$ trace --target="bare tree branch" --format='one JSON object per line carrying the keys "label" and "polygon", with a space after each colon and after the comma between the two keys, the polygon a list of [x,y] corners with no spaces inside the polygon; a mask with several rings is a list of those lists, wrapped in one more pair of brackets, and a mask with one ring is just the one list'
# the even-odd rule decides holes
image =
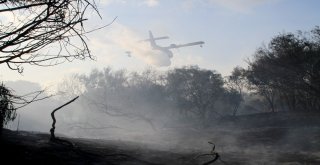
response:
{"label": "bare tree branch", "polygon": [[7,64],[8,68],[19,72],[23,72],[22,64],[26,64],[42,66],[52,66],[76,59],[82,60],[87,58],[94,59],[94,58],[89,49],[85,35],[108,26],[114,22],[116,18],[109,24],[92,30],[86,31],[84,26],[84,22],[87,21],[86,14],[89,9],[93,9],[98,16],[101,17],[94,0],[62,0],[58,1],[54,0],[22,1],[8,0],[10,1],[0,1],[0,13],[4,13],[12,14],[14,19],[0,24],[0,64]]}
{"label": "bare tree branch", "polygon": [[55,129],[56,120],[54,114],[54,113],[65,106],[73,102],[80,97],[78,96],[76,97],[64,104],[53,110],[51,113],[52,121],[53,119],[52,128],[50,130],[51,136],[51,140],[54,140],[52,141],[56,140],[55,133],[54,135]]}

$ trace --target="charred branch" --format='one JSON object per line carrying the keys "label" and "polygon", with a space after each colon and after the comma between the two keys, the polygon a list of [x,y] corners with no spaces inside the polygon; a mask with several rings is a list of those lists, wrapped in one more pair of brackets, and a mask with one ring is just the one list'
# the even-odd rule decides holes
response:
{"label": "charred branch", "polygon": [[78,96],[76,97],[64,104],[55,109],[51,112],[51,117],[53,121],[52,124],[52,128],[50,130],[51,137],[50,139],[51,141],[55,141],[58,140],[55,136],[55,127],[56,121],[54,113],[65,106],[73,102],[80,97]]}

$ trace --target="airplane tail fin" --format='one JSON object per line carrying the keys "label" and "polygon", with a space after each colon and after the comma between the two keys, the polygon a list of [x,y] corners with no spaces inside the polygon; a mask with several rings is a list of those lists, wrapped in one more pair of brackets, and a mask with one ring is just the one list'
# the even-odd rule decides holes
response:
{"label": "airplane tail fin", "polygon": [[154,38],[152,33],[149,29],[149,39],[153,39]]}
{"label": "airplane tail fin", "polygon": [[155,38],[154,38],[152,33],[149,29],[149,40],[152,48],[153,48],[157,47],[155,42]]}

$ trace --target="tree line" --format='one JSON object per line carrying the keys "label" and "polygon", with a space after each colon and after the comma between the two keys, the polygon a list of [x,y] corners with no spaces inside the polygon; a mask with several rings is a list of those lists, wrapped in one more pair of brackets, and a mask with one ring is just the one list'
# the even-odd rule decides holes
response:
{"label": "tree line", "polygon": [[[202,125],[206,125],[216,118],[227,116],[235,116],[239,114],[250,113],[287,111],[291,112],[300,111],[304,112],[309,111],[320,111],[320,92],[320,28],[316,27],[309,32],[285,33],[277,35],[270,41],[268,45],[264,45],[257,49],[252,58],[248,60],[248,64],[247,68],[235,67],[229,76],[224,77],[215,70],[202,69],[197,66],[186,66],[169,70],[165,72],[148,69],[140,73],[136,72],[129,72],[125,70],[113,70],[109,67],[102,70],[93,70],[89,75],[75,75],[74,77],[82,86],[83,93],[89,104],[111,116],[121,116],[146,121],[152,125],[152,120],[149,114],[155,114],[164,113],[169,110],[177,114],[183,119],[192,119]],[[70,88],[71,83],[67,89],[74,89],[74,87]]]}
{"label": "tree line", "polygon": [[265,98],[272,112],[279,110],[296,111],[320,111],[320,29],[318,25],[314,29],[309,32],[298,31],[296,34],[292,33],[286,33],[278,35],[271,40],[267,46],[263,46],[258,49],[254,55],[253,59],[249,63],[248,69],[244,70],[242,74],[247,80],[251,90],[256,92]]}

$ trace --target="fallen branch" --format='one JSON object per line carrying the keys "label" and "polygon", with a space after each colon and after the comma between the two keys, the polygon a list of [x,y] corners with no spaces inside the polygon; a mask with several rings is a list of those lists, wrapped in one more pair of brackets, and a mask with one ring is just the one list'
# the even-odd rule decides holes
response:
{"label": "fallen branch", "polygon": [[53,110],[51,113],[52,121],[53,119],[52,128],[50,130],[51,136],[50,140],[53,141],[59,140],[55,137],[55,128],[56,120],[54,114],[54,113],[63,107],[73,102],[80,97],[78,96],[74,98],[68,102]]}
{"label": "fallen branch", "polygon": [[209,165],[217,161],[218,160],[219,160],[223,163],[226,164],[223,160],[222,162],[220,155],[216,152],[215,151],[215,144],[211,142],[207,142],[212,145],[213,145],[212,149],[210,153],[206,154],[197,155],[197,156],[193,158],[196,159],[203,156],[210,156],[214,157],[213,159],[202,164],[203,165]]}

